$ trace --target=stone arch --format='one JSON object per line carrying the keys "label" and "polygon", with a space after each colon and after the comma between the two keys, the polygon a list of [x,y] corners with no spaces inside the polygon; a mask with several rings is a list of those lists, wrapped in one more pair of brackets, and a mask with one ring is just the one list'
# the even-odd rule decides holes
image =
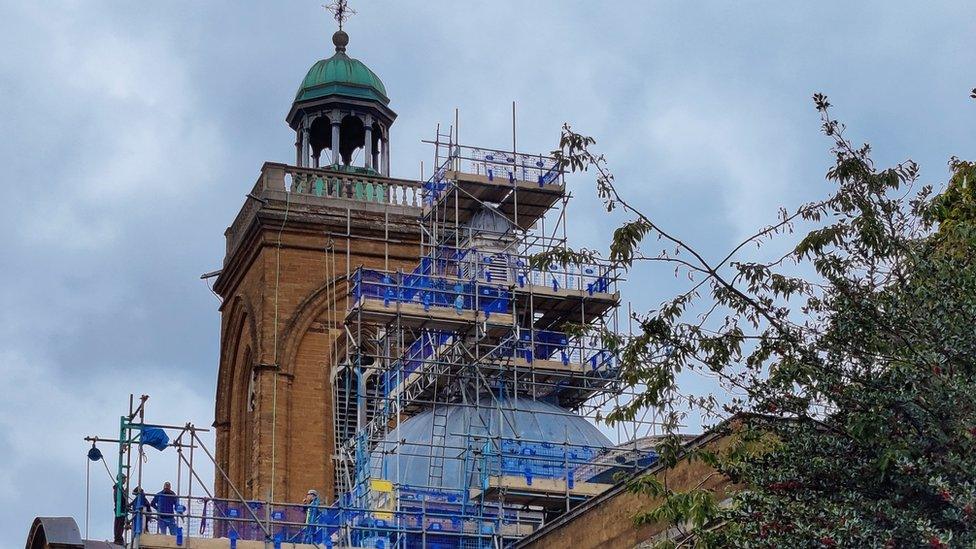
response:
{"label": "stone arch", "polygon": [[[320,157],[323,151],[332,149],[332,135],[330,119],[326,116],[316,116],[313,119],[309,128],[309,136],[311,149],[313,158],[319,158],[322,164]],[[326,159],[325,164],[331,164],[331,156]]]}
{"label": "stone arch", "polygon": [[[221,457],[218,464],[238,489],[247,492],[247,480],[253,476],[252,466],[254,442],[254,429],[253,416],[249,422],[246,399],[249,376],[253,375],[255,356],[258,356],[258,337],[253,310],[247,299],[239,295],[234,298],[228,316],[227,328],[221,346],[222,351],[218,376],[215,421],[217,432],[218,453]],[[231,491],[219,474],[217,480],[218,495],[228,495]]]}
{"label": "stone arch", "polygon": [[278,467],[287,468],[284,484],[276,487],[292,498],[300,497],[307,489],[316,488],[328,502],[334,496],[334,464],[331,456],[334,452],[333,399],[331,381],[332,356],[337,351],[336,344],[345,344],[345,339],[330,322],[318,325],[334,306],[339,310],[339,322],[345,309],[345,276],[343,275],[321,286],[301,302],[283,330],[280,359],[281,373],[286,382],[284,394],[280,380],[278,398],[278,425],[282,447],[278,447],[280,461]]}
{"label": "stone arch", "polygon": [[255,322],[254,308],[245,297],[238,295],[233,298],[228,316],[227,328],[222,337],[220,362],[218,370],[216,407],[215,412],[215,422],[219,424],[230,420],[229,402],[226,397],[232,393],[232,386],[236,366],[231,359],[235,354],[246,328],[251,349],[255,356],[259,356],[258,332]]}
{"label": "stone arch", "polygon": [[365,127],[363,119],[359,116],[355,114],[348,114],[342,118],[340,125],[340,132],[339,147],[342,160],[344,165],[351,165],[354,159],[353,157],[357,149],[364,148],[365,142]]}
{"label": "stone arch", "polygon": [[344,314],[345,308],[345,295],[347,286],[346,275],[341,275],[324,285],[308,296],[297,306],[295,311],[285,328],[282,335],[283,344],[282,348],[281,361],[282,373],[294,375],[293,367],[294,359],[301,341],[301,337],[306,333],[313,323],[331,308],[334,304],[339,309],[338,313]]}

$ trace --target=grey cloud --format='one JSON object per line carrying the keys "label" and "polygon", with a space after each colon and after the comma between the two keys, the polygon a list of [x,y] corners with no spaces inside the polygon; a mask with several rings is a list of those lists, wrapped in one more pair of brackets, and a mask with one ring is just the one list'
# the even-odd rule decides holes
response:
{"label": "grey cloud", "polygon": [[[0,373],[7,401],[0,403],[0,448],[6,460],[0,471],[0,540],[21,540],[34,514],[84,514],[84,434],[112,432],[128,392],[151,392],[159,420],[211,422],[218,335],[217,302],[197,276],[220,265],[223,233],[264,160],[292,161],[293,137],[282,121],[301,77],[316,59],[330,54],[332,26],[317,2],[23,3],[0,0],[0,160],[3,164],[4,201],[0,222]],[[970,3],[701,3],[556,1],[472,3],[383,0],[356,4],[359,14],[349,23],[350,51],[383,77],[400,117],[393,129],[393,174],[414,178],[431,151],[418,140],[432,136],[435,122],[451,123],[454,106],[461,109],[461,140],[487,146],[509,146],[511,100],[518,100],[520,149],[549,151],[564,121],[597,137],[625,191],[658,221],[715,255],[746,229],[770,220],[778,203],[795,204],[827,191],[822,175],[829,160],[809,98],[814,91],[828,92],[855,137],[873,142],[880,163],[914,157],[929,182],[944,179],[946,156],[974,151],[976,106],[969,98],[976,45],[970,29],[976,10]],[[586,177],[574,177],[571,236],[576,244],[598,247],[606,243],[610,226]],[[641,266],[629,278],[635,307],[651,308],[679,286],[669,272]],[[108,536],[107,480],[93,471],[93,535]],[[701,390],[711,382],[688,380]]]}

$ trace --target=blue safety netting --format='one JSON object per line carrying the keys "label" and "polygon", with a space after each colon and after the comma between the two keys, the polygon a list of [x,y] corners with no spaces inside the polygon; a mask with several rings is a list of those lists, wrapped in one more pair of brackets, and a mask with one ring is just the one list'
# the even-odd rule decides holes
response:
{"label": "blue safety netting", "polygon": [[605,293],[609,291],[610,287],[610,281],[608,277],[604,275],[596,278],[593,282],[587,283],[586,288],[589,295],[596,293]]}
{"label": "blue safety netting", "polygon": [[[362,299],[382,300],[385,307],[401,303],[413,303],[422,305],[426,311],[434,307],[452,308],[459,312],[470,310],[478,310],[487,314],[509,312],[511,305],[511,292],[501,286],[441,277],[420,273],[390,273],[361,268],[354,273],[352,279],[352,295],[355,300]],[[417,270],[423,270],[426,266],[420,265]]]}
{"label": "blue safety netting", "polygon": [[[523,330],[519,335],[518,356],[531,363],[535,359],[548,360],[558,352],[565,350],[569,342],[569,338],[565,333],[545,330]],[[569,357],[565,353],[561,353],[564,363],[569,363]]]}
{"label": "blue safety netting", "polygon": [[408,485],[399,485],[397,491],[398,510],[387,513],[384,518],[378,518],[375,514],[344,512],[344,516],[359,527],[354,531],[355,543],[361,547],[389,547],[395,542],[395,547],[452,549],[461,548],[495,547],[491,536],[508,531],[517,532],[516,525],[528,523],[525,516],[515,509],[471,505],[466,491],[441,490],[421,488]]}
{"label": "blue safety netting", "polygon": [[[254,520],[254,516],[264,519],[265,513],[265,506],[263,502],[253,501],[246,503],[235,501],[228,501],[214,500],[213,506],[214,531],[222,537],[235,537],[242,540],[265,540],[265,533],[260,523]],[[303,512],[300,516],[296,513],[292,518],[294,522],[303,523],[305,519]],[[254,514],[248,511],[248,506]]]}
{"label": "blue safety netting", "polygon": [[395,387],[404,381],[410,374],[418,369],[424,362],[432,357],[438,348],[449,341],[453,335],[451,332],[431,330],[424,330],[419,338],[412,343],[402,359],[395,362],[389,371],[383,374],[383,383],[384,395],[388,395]]}
{"label": "blue safety netting", "polygon": [[542,442],[542,443],[503,439],[501,443],[499,471],[495,474],[523,476],[530,486],[534,478],[554,478],[567,480],[571,489],[575,481],[574,472],[578,467],[591,461],[600,453],[600,449],[594,448],[563,445]]}

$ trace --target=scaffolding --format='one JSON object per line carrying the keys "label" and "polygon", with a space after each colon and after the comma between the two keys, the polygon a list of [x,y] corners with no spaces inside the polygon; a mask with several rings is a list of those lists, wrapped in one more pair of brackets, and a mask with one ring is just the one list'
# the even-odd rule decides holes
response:
{"label": "scaffolding", "polygon": [[[175,448],[178,455],[176,524],[185,537],[217,537],[310,544],[315,547],[456,548],[508,547],[555,517],[606,490],[622,476],[654,463],[654,410],[609,432],[595,420],[628,400],[639,390],[623,382],[617,357],[598,334],[609,331],[625,341],[631,331],[620,297],[621,273],[608,262],[594,260],[584,264],[538,265],[539,253],[568,248],[567,211],[570,200],[563,171],[551,156],[458,145],[455,128],[432,140],[435,172],[421,181],[352,176],[331,171],[273,165],[262,171],[275,172],[286,192],[336,200],[345,215],[345,233],[331,232],[325,264],[332,297],[329,324],[343,330],[329,357],[334,435],[335,500],[301,504],[246,500],[201,441],[196,427],[156,425],[145,422],[145,398],[131,402],[117,439],[89,438],[90,442],[118,442],[116,516],[131,525],[130,546],[138,547],[148,518],[160,515],[129,501],[132,486],[141,488],[144,449],[161,430],[169,435],[156,447]],[[352,234],[351,210],[359,206],[384,222],[384,268],[350,267],[350,243],[367,236]],[[419,211],[419,244],[416,263],[408,269],[391,268],[390,237]],[[225,481],[230,499],[216,498],[194,471],[194,454]],[[346,239],[346,273],[338,273],[334,239]],[[393,222],[390,206],[402,208]]]}
{"label": "scaffolding", "polygon": [[[125,547],[134,549],[160,540],[156,532],[165,531],[174,536],[180,546],[187,546],[191,538],[227,538],[231,540],[265,540],[275,542],[275,546],[288,542],[296,547],[318,547],[324,532],[323,527],[309,524],[309,506],[304,504],[269,502],[246,499],[217,464],[213,454],[200,435],[210,430],[188,423],[183,426],[146,422],[148,394],[137,398],[130,394],[128,413],[120,417],[118,438],[87,435],[84,440],[91,443],[87,456],[90,462],[102,462],[112,482],[116,527]],[[177,466],[171,492],[161,497],[162,492],[155,493],[144,484],[144,470],[149,450],[154,448],[158,452],[171,451],[175,453]],[[199,476],[198,468],[211,468],[227,482],[232,497],[219,499],[211,490],[207,481]],[[100,445],[117,445],[117,459],[113,476]],[[86,507],[91,505],[91,481],[89,473]],[[168,506],[156,501],[167,497],[171,500]],[[85,533],[88,538],[89,517],[86,512]]]}
{"label": "scaffolding", "polygon": [[354,547],[505,547],[577,504],[608,489],[618,476],[652,464],[657,456],[645,436],[653,433],[654,414],[637,419],[614,443],[593,424],[596,417],[630,398],[615,355],[596,334],[606,330],[625,338],[628,330],[620,325],[620,272],[609,263],[595,260],[585,264],[537,266],[533,260],[540,253],[567,247],[567,192],[564,174],[554,158],[457,144],[453,127],[445,136],[438,129],[433,145],[435,172],[423,182],[420,257],[412,271],[359,268],[348,274],[348,296],[344,322],[345,354],[336,361],[332,378],[335,434],[336,508],[342,516],[336,534]]}

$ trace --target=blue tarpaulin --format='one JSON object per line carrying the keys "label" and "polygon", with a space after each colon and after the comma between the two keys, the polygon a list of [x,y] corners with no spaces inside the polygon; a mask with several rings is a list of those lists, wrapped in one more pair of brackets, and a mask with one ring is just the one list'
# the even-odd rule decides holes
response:
{"label": "blue tarpaulin", "polygon": [[141,442],[156,449],[161,451],[165,450],[169,443],[169,438],[163,429],[154,427],[143,428],[141,435]]}

